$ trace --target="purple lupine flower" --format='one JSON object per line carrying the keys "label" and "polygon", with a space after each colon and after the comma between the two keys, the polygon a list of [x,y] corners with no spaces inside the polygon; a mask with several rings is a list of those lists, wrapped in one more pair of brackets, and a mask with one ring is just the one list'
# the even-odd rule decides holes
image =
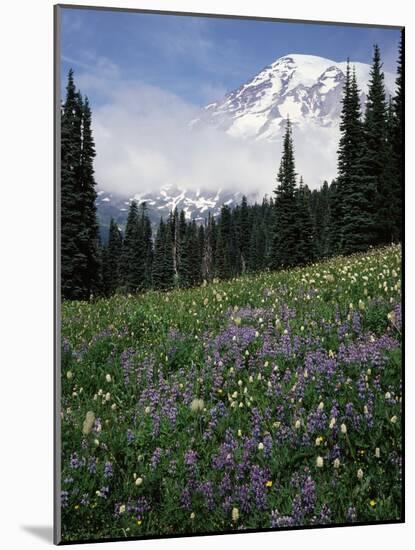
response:
{"label": "purple lupine flower", "polygon": [[89,506],[90,502],[89,495],[86,493],[85,492],[82,496],[81,501],[80,500],[81,505],[85,506]]}
{"label": "purple lupine flower", "polygon": [[276,528],[289,527],[294,525],[294,521],[292,517],[290,516],[285,515],[281,515],[278,510],[275,510],[271,512],[271,523],[270,521],[271,528]]}
{"label": "purple lupine flower", "polygon": [[80,459],[79,458],[76,452],[75,452],[71,454],[70,461],[70,467],[73,469],[78,469],[82,467],[85,463],[85,459],[84,458]]}
{"label": "purple lupine flower", "polygon": [[150,464],[152,469],[156,469],[158,465],[160,462],[162,454],[162,449],[159,447],[157,447],[154,451],[152,456]]}
{"label": "purple lupine flower", "polygon": [[185,486],[181,493],[180,502],[181,502],[181,506],[187,510],[190,510],[191,507],[193,490],[188,484],[187,486]]}
{"label": "purple lupine flower", "polygon": [[252,508],[250,498],[250,488],[248,484],[244,484],[237,488],[236,493],[236,497],[239,503],[240,508],[244,513],[248,513],[250,512]]}
{"label": "purple lupine flower", "polygon": [[355,522],[357,519],[356,507],[350,506],[347,511],[346,520],[348,522]]}
{"label": "purple lupine flower", "polygon": [[222,507],[225,512],[228,512],[232,506],[232,497],[230,496],[228,496],[224,498],[222,503]]}
{"label": "purple lupine flower", "polygon": [[67,491],[61,491],[61,506],[62,508],[66,508],[68,506],[69,502],[69,492]]}
{"label": "purple lupine flower", "polygon": [[198,456],[197,452],[196,452],[192,450],[189,450],[185,452],[184,457],[184,461],[185,465],[192,469],[193,469],[197,462]]}
{"label": "purple lupine flower", "polygon": [[324,503],[321,509],[316,523],[322,525],[330,523],[331,519],[331,511],[328,505]]}
{"label": "purple lupine flower", "polygon": [[111,462],[107,461],[104,466],[104,477],[107,479],[111,478],[113,475],[113,466]]}
{"label": "purple lupine flower", "polygon": [[88,458],[87,469],[89,474],[94,474],[96,473],[97,463],[97,459],[95,456],[91,456],[89,457]]}
{"label": "purple lupine flower", "polygon": [[251,488],[255,501],[256,507],[261,510],[266,509],[267,494],[266,487],[266,483],[269,477],[268,472],[256,465],[253,465],[251,469],[250,478],[250,482]]}
{"label": "purple lupine flower", "polygon": [[213,511],[214,507],[215,507],[213,491],[213,485],[211,481],[205,481],[207,482],[200,483],[198,489],[199,492],[204,496],[205,502],[207,508],[210,512]]}

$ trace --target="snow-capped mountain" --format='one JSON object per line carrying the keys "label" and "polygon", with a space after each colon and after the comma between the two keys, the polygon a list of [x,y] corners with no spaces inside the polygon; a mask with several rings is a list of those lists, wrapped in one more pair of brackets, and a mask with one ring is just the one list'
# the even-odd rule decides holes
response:
{"label": "snow-capped mountain", "polygon": [[[277,167],[286,119],[288,115],[292,121],[297,170],[311,187],[320,186],[323,180],[336,176],[336,154],[339,137],[339,122],[343,87],[346,76],[346,63],[310,55],[291,54],[279,58],[237,89],[228,93],[225,97],[201,109],[200,115],[189,122],[188,129],[194,133],[194,140],[198,139],[198,129],[212,126],[236,140],[246,143],[254,141],[257,147],[262,143],[270,145],[275,142],[275,162],[272,166],[269,177],[271,193]],[[214,179],[211,188],[194,190],[176,183],[166,183],[154,192],[125,197],[100,191],[97,201],[98,213],[102,227],[107,227],[111,216],[123,227],[125,223],[129,204],[134,199],[140,202],[146,202],[151,220],[157,224],[161,216],[166,217],[173,208],[184,209],[189,219],[203,220],[210,210],[214,216],[218,214],[223,204],[235,205],[241,201],[242,193],[231,188],[216,188]],[[370,70],[367,64],[352,62],[361,94],[361,105],[365,103]],[[395,76],[385,72],[385,87],[387,94],[392,94],[395,86]],[[251,193],[246,193],[249,201],[260,199],[253,180]]]}
{"label": "snow-capped mountain", "polygon": [[242,193],[233,191],[217,190],[203,191],[199,189],[194,191],[167,184],[157,193],[149,193],[138,195],[128,198],[98,190],[97,208],[100,224],[105,230],[109,225],[112,216],[122,229],[125,224],[130,203],[134,200],[139,204],[146,203],[147,209],[150,219],[155,227],[158,223],[161,217],[166,219],[170,212],[176,208],[184,210],[187,218],[201,222],[206,218],[209,212],[214,216],[219,215],[222,205],[236,206],[242,199]]}
{"label": "snow-capped mountain", "polygon": [[[306,131],[313,126],[324,128],[338,128],[341,106],[342,91],[346,75],[346,62],[337,62],[317,56],[296,54],[291,54],[278,59],[236,90],[230,92],[221,100],[208,105],[203,109],[200,118],[191,121],[194,126],[205,123],[209,123],[221,128],[231,136],[253,139],[279,140],[285,119],[289,116],[294,125]],[[352,61],[350,66],[355,68],[358,85],[361,92],[361,101],[364,106],[369,79],[370,65]],[[385,72],[385,86],[387,94],[392,94],[394,89],[394,75]],[[328,142],[333,136],[328,130],[327,135]]]}

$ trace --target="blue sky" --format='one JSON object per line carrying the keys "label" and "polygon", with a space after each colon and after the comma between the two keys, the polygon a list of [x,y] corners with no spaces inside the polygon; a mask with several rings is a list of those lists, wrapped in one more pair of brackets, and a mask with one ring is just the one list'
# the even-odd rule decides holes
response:
{"label": "blue sky", "polygon": [[[69,66],[77,73],[98,73],[107,77],[138,81],[172,92],[187,102],[200,106],[218,99],[250,78],[277,58],[290,53],[302,53],[322,56],[338,61],[344,61],[348,56],[354,61],[370,63],[374,43],[380,44],[385,70],[395,71],[399,33],[396,29],[373,28],[247,20],[192,17],[62,8],[62,77],[64,82]],[[96,105],[102,100],[97,92],[92,99]],[[91,95],[89,90],[82,89],[84,93]]]}

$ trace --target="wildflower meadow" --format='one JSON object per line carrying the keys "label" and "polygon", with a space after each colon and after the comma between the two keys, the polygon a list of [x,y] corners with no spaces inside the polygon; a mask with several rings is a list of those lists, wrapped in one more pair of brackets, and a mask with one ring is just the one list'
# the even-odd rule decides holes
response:
{"label": "wildflower meadow", "polygon": [[402,513],[402,448],[401,249],[396,245],[277,272],[266,271],[193,288],[100,298],[94,301],[66,301],[62,303],[61,488],[62,539],[66,542],[77,540],[210,533],[256,529],[400,520]]}

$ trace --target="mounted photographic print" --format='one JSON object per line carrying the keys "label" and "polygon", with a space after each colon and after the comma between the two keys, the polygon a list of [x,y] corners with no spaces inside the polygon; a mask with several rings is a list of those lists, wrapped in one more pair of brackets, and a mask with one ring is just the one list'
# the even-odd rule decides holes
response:
{"label": "mounted photographic print", "polygon": [[55,543],[69,543],[400,522],[404,521],[403,470],[402,260],[404,179],[404,28],[397,27],[86,7],[55,6],[56,261],[55,470]]}

